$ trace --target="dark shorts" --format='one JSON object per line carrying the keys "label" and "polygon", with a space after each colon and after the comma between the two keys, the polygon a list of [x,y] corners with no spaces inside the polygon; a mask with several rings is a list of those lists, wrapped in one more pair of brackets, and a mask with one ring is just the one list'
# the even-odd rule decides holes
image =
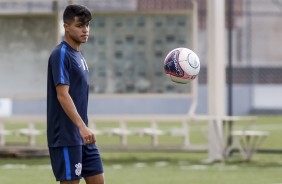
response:
{"label": "dark shorts", "polygon": [[49,150],[52,168],[57,181],[74,180],[78,180],[82,178],[82,177],[86,177],[96,175],[103,173],[103,167],[101,158],[98,149],[95,144],[90,145],[75,146],[61,147],[49,147]]}

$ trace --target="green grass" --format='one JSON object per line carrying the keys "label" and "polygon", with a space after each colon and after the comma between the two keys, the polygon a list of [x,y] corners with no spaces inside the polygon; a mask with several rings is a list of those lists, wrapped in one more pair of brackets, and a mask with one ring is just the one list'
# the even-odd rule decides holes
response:
{"label": "green grass", "polygon": [[[247,162],[243,161],[238,153],[234,153],[232,157],[225,162],[217,162],[209,164],[203,161],[208,157],[207,153],[177,153],[169,152],[165,153],[161,152],[113,152],[101,151],[105,169],[105,173],[107,184],[184,184],[188,183],[199,184],[282,184],[282,154],[266,154],[258,153],[254,155],[251,161]],[[21,183],[34,184],[49,184],[56,183],[51,169],[49,158],[0,158],[0,183],[7,184]],[[274,149],[282,149],[281,142],[282,116],[261,116],[255,123],[243,122],[238,122],[234,123],[234,129],[244,129],[247,127],[252,129],[269,131],[271,135],[262,143],[261,148]],[[195,122],[190,124],[191,143],[207,143],[207,122]],[[98,144],[120,144],[119,137],[103,135],[104,136],[97,136]],[[129,144],[150,144],[150,137],[130,136],[128,138]],[[183,140],[179,137],[161,136],[159,140],[161,144],[181,144]],[[23,137],[8,136],[6,140],[10,143],[23,143],[27,141],[27,138]],[[110,123],[103,123],[101,122],[97,124],[97,129],[105,129],[109,127],[119,127],[118,123],[114,122]],[[182,127],[180,122],[160,124],[160,128],[166,130],[175,127]],[[141,127],[150,127],[150,124],[146,122],[139,122],[129,126],[130,129],[135,129]],[[7,129],[14,130],[24,126],[23,124],[11,123],[6,126]],[[37,144],[46,145],[46,137],[43,135],[37,137]],[[38,124],[38,129],[45,130],[45,124]],[[83,180],[81,183],[86,184]]]}
{"label": "green grass", "polygon": [[[282,155],[270,155],[256,154],[254,158],[251,162],[243,162],[239,160],[235,160],[224,163],[219,162],[210,164],[206,164],[202,161],[208,157],[203,153],[199,154],[191,153],[128,153],[124,152],[116,153],[102,153],[105,170],[105,174],[107,183],[138,184],[183,184],[187,183],[208,184],[275,184],[282,183],[281,171],[282,172]],[[1,183],[6,184],[23,183],[34,184],[38,183],[45,184],[49,184],[56,183],[49,165],[49,158],[17,159],[6,158],[0,160],[0,179]],[[81,183],[84,184],[83,180]]]}

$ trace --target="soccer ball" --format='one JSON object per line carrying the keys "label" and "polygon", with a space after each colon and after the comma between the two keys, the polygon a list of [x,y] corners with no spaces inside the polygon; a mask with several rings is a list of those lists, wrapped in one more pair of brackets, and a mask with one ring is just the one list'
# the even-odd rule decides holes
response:
{"label": "soccer ball", "polygon": [[164,70],[167,75],[173,82],[185,84],[195,79],[199,73],[200,69],[200,64],[199,57],[191,50],[187,48],[176,48],[169,52],[166,57],[164,61]]}

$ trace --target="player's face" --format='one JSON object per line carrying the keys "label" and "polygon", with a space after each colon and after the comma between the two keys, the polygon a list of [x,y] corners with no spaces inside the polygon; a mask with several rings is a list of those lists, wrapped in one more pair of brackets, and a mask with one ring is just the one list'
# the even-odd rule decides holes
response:
{"label": "player's face", "polygon": [[74,42],[78,43],[78,44],[87,42],[89,34],[89,22],[85,23],[81,22],[78,17],[75,17],[74,21],[70,24],[65,25],[66,33],[67,31],[70,37]]}

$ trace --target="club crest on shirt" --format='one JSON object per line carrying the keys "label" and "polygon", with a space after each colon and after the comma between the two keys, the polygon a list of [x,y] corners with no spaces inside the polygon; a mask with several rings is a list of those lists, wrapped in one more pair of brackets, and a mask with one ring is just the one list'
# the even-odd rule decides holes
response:
{"label": "club crest on shirt", "polygon": [[76,169],[75,172],[76,175],[79,176],[81,175],[82,165],[81,163],[76,163],[78,164],[75,164]]}

